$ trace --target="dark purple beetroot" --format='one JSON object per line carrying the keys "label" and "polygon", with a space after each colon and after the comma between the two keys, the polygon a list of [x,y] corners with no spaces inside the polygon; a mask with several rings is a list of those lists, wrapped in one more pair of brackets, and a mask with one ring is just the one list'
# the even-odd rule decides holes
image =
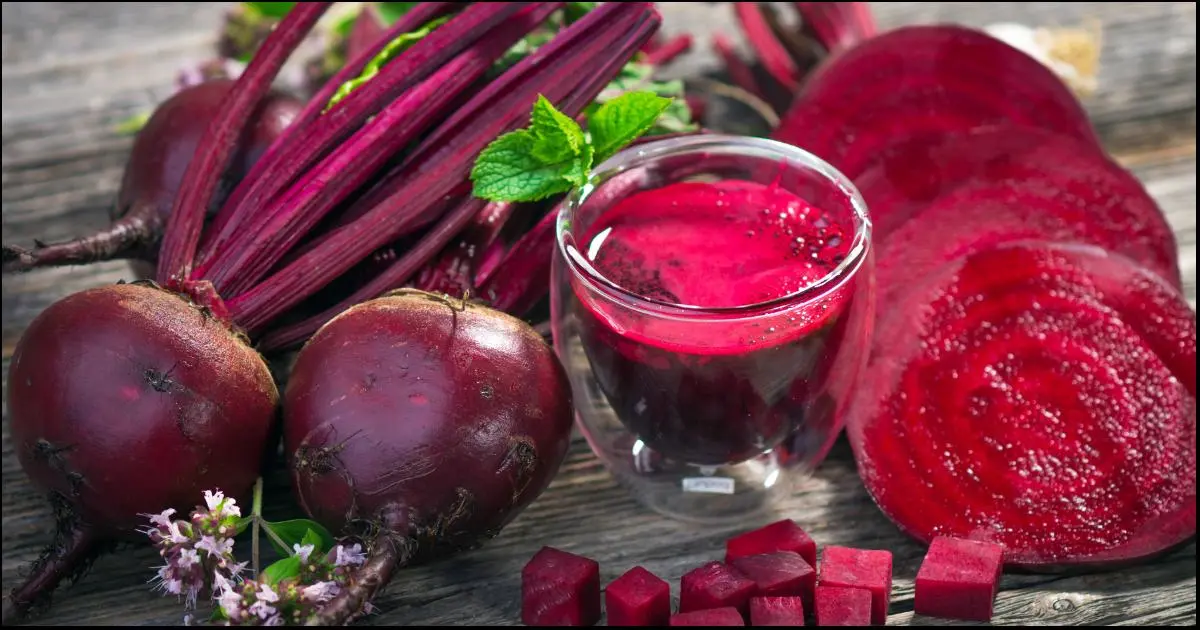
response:
{"label": "dark purple beetroot", "polygon": [[748,614],[748,600],[756,591],[756,583],[731,567],[719,562],[710,562],[683,575],[681,579],[680,589],[679,612],[687,612],[726,607],[736,608],[743,615]]}
{"label": "dark purple beetroot", "polygon": [[604,593],[608,626],[662,626],[667,624],[671,614],[670,588],[668,583],[642,567],[638,566],[631,569],[608,585]]}
{"label": "dark purple beetroot", "polygon": [[817,545],[810,536],[792,520],[785,519],[739,535],[727,541],[725,561],[728,563],[740,557],[780,551],[792,551],[797,553],[812,567],[817,567]]}
{"label": "dark purple beetroot", "polygon": [[348,309],[323,326],[299,353],[285,396],[284,435],[296,494],[305,512],[335,532],[351,523],[379,524],[381,540],[366,569],[372,583],[335,601],[325,622],[341,622],[368,600],[400,564],[473,546],[494,535],[545,489],[565,456],[573,419],[571,392],[564,369],[546,342],[525,322],[486,307],[413,290],[402,290]]}
{"label": "dark purple beetroot", "polygon": [[880,162],[857,178],[856,184],[870,208],[876,240],[880,244],[879,273],[884,292],[895,287],[884,279],[889,273],[908,280],[930,269],[923,263],[938,264],[996,242],[1024,237],[1094,244],[1131,257],[1181,287],[1174,234],[1155,201],[1132,174],[1083,143],[1042,130],[1005,128],[984,130],[955,136],[917,139],[891,148]]}
{"label": "dark purple beetroot", "polygon": [[[120,189],[110,215],[112,222],[109,228],[95,234],[70,241],[38,246],[30,250],[13,246],[4,246],[4,272],[29,270],[42,267],[84,264],[129,257],[136,274],[143,278],[152,276],[158,243],[184,176],[201,138],[234,84],[233,80],[217,79],[183,89],[158,106],[136,138],[127,161]],[[211,216],[234,187],[304,106],[298,99],[273,90],[256,110],[227,170],[210,212]]]}
{"label": "dark purple beetroot", "polygon": [[591,626],[596,624],[601,617],[600,599],[599,564],[594,560],[549,547],[543,547],[522,569],[522,622],[529,626]]}
{"label": "dark purple beetroot", "polygon": [[805,605],[800,597],[790,596],[757,596],[750,599],[750,626],[803,626],[805,619]]}
{"label": "dark purple beetroot", "polygon": [[797,553],[788,551],[781,551],[735,559],[731,564],[738,571],[756,583],[755,595],[766,596],[796,596],[801,598],[806,606],[811,608],[813,592],[816,584],[816,570]]}
{"label": "dark purple beetroot", "polygon": [[734,607],[723,607],[710,609],[676,613],[670,617],[669,626],[705,626],[710,627],[733,626],[746,626],[742,614]]}
{"label": "dark purple beetroot", "polygon": [[1087,247],[1024,242],[982,252],[951,263],[911,289],[907,298],[888,310],[878,324],[870,381],[862,389],[847,428],[864,483],[882,510],[905,531],[924,542],[943,535],[1003,544],[1006,564],[1034,568],[1087,568],[1127,562],[1158,554],[1194,537],[1196,512],[1195,317],[1182,297],[1154,274],[1121,257]]}
{"label": "dark purple beetroot", "polygon": [[892,580],[892,555],[890,551],[857,549],[838,546],[826,546],[823,553],[819,580],[822,586],[860,588],[869,591],[872,597],[871,618],[873,624],[881,625],[886,621],[890,600]]}
{"label": "dark purple beetroot", "polygon": [[814,618],[817,626],[863,626],[872,625],[872,593],[865,589],[848,587],[818,586],[815,593]]}
{"label": "dark purple beetroot", "polygon": [[982,32],[954,25],[909,26],[883,33],[831,57],[809,78],[772,137],[815,153],[853,179],[863,172],[886,148],[912,138],[930,135],[963,133],[988,126],[1033,127],[1076,138],[1098,150],[1099,143],[1084,111],[1070,91],[1047,67],[1022,52]]}
{"label": "dark purple beetroot", "polygon": [[1003,547],[990,543],[937,536],[931,543],[916,577],[914,601],[916,614],[953,619],[991,621],[993,606],[1002,570]]}
{"label": "dark purple beetroot", "polygon": [[175,294],[141,284],[120,284],[82,291],[54,303],[31,322],[15,348],[8,376],[8,409],[14,451],[33,484],[51,495],[58,519],[56,539],[22,586],[5,603],[5,624],[45,598],[60,581],[82,570],[107,541],[133,533],[147,515],[172,507],[186,514],[204,490],[220,489],[232,497],[243,497],[258,475],[279,398],[263,359],[226,325]]}

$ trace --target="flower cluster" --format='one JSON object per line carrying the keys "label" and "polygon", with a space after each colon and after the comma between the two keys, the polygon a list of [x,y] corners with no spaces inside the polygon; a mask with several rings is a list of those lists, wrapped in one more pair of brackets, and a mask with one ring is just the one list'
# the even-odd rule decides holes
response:
{"label": "flower cluster", "polygon": [[232,551],[238,522],[241,515],[235,500],[224,496],[222,492],[204,491],[206,507],[197,507],[189,520],[171,520],[176,510],[168,509],[159,514],[146,515],[152,526],[144,531],[159,552],[164,561],[152,581],[157,589],[184,599],[187,608],[194,608],[200,593],[206,586],[214,590],[217,583],[237,580],[246,563],[237,563]]}
{"label": "flower cluster", "polygon": [[294,557],[299,561],[299,573],[273,584],[258,580],[245,580],[238,584],[220,579],[216,585],[217,597],[226,625],[285,625],[302,624],[322,605],[338,595],[346,583],[352,570],[366,562],[360,545],[349,546],[337,545],[327,554],[314,554],[314,545],[293,545]]}

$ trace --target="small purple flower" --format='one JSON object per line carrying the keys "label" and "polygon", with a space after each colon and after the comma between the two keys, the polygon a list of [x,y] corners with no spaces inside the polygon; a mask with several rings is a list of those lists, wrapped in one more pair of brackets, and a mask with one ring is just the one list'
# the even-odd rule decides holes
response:
{"label": "small purple flower", "polygon": [[308,563],[310,556],[314,550],[314,545],[311,544],[307,545],[294,544],[293,547],[294,554],[299,558],[302,563]]}
{"label": "small purple flower", "polygon": [[302,597],[307,600],[319,603],[325,603],[334,597],[341,591],[341,587],[337,582],[331,581],[321,581],[304,588],[302,592]]}
{"label": "small purple flower", "polygon": [[366,557],[362,550],[362,546],[356,543],[348,549],[342,545],[336,546],[336,555],[335,566],[356,566],[365,563]]}

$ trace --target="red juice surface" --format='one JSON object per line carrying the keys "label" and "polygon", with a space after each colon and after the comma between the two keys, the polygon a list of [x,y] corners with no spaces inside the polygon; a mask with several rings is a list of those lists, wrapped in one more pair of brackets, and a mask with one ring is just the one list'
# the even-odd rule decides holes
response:
{"label": "red juice surface", "polygon": [[834,217],[781,187],[737,180],[712,183],[677,183],[628,195],[602,214],[582,233],[581,252],[599,274],[625,290],[656,302],[712,309],[746,307],[778,300],[778,304],[735,311],[669,314],[611,300],[576,285],[582,341],[598,383],[623,423],[651,448],[666,456],[695,464],[712,465],[744,461],[780,445],[796,455],[824,449],[836,434],[839,399],[832,381],[854,379],[865,345],[863,314],[854,308],[861,283],[834,279],[803,295],[793,295],[831,275],[849,254],[854,236],[852,216]]}

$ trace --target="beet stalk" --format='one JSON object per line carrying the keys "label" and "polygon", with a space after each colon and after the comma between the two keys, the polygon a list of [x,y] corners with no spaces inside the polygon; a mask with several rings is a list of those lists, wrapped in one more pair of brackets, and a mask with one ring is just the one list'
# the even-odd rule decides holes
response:
{"label": "beet stalk", "polygon": [[678,57],[686,53],[691,49],[693,42],[693,38],[687,34],[681,34],[656,47],[649,51],[645,52],[644,62],[650,66],[660,67],[669,63]]}
{"label": "beet stalk", "polygon": [[[214,80],[188,87],[176,93],[157,107],[135,140],[125,167],[121,186],[111,213],[112,222],[109,227],[89,236],[58,243],[44,244],[39,241],[33,250],[10,245],[3,248],[4,272],[22,272],[44,267],[86,264],[124,258],[135,260],[135,271],[144,276],[154,273],[139,261],[153,262],[157,257],[157,247],[169,213],[200,138],[233,86],[231,80]],[[218,198],[223,199],[228,190],[238,183],[275,139],[281,135],[303,106],[299,101],[278,91],[272,91],[252,115],[252,124],[238,141],[233,160],[223,175]]]}
{"label": "beet stalk", "polygon": [[[229,301],[231,312],[253,332],[391,240],[415,216],[447,196],[466,190],[466,178],[478,153],[497,136],[516,128],[527,119],[528,108],[540,92],[553,102],[562,100],[580,83],[589,80],[585,68],[592,68],[614,55],[614,40],[627,41],[632,32],[637,38],[646,37],[657,27],[657,16],[642,3],[605,3],[562,31],[557,37],[495,80],[426,139],[405,162],[421,168],[410,167],[398,181],[392,195],[361,218],[328,234],[317,246],[252,289]],[[579,108],[595,97],[605,83],[599,83]],[[580,113],[563,109],[570,116]],[[602,77],[606,83],[613,75]]]}
{"label": "beet stalk", "polygon": [[503,244],[497,240],[518,206],[511,203],[492,203],[479,212],[468,227],[464,229],[457,240],[448,246],[422,271],[414,284],[416,288],[433,293],[443,293],[456,297],[464,297],[466,293],[474,291],[476,277],[485,268],[498,246],[502,250]]}
{"label": "beet stalk", "polygon": [[519,316],[527,312],[547,293],[550,281],[550,268],[554,250],[558,213],[556,209],[547,213],[539,223],[516,243],[490,274],[479,279],[480,295],[491,307]]}
{"label": "beet stalk", "polygon": [[800,70],[786,49],[774,35],[758,3],[748,2],[734,3],[735,13],[741,26],[764,68],[774,80],[790,93],[794,92],[799,88]]}

